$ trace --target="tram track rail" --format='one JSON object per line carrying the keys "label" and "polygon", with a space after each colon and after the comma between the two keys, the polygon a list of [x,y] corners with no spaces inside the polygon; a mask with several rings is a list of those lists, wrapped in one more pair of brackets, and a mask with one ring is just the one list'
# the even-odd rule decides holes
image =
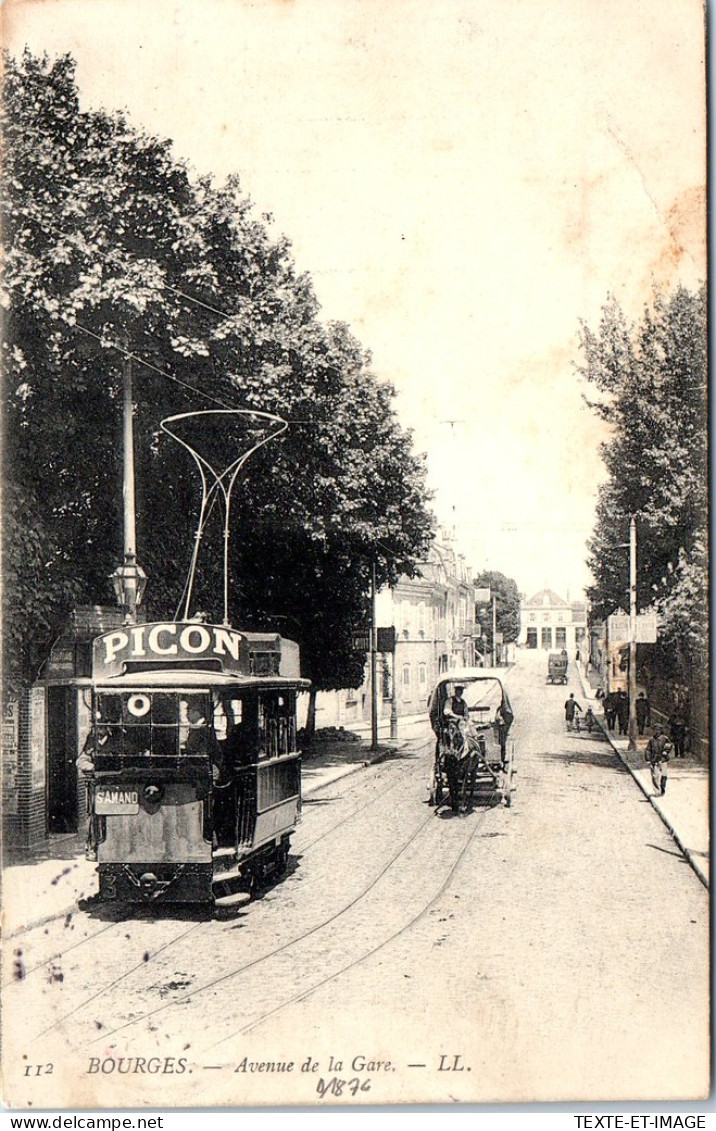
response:
{"label": "tram track rail", "polygon": [[413,928],[438,902],[444,895],[471,845],[486,822],[487,814],[497,793],[493,793],[488,803],[488,808],[481,813],[463,844],[447,875],[434,895],[406,922],[369,950],[355,958],[338,970],[324,977],[312,986],[290,997],[248,1024],[238,1029],[207,1049],[216,1048],[237,1036],[248,1034],[270,1019],[296,1003],[305,1001],[324,987],[367,961],[385,947]]}
{"label": "tram track rail", "polygon": [[[105,1031],[90,1043],[106,1042],[113,1036],[145,1021],[155,1020],[158,1015],[170,1009],[192,1002],[199,996],[223,986],[227,983],[289,951],[338,921],[372,893],[394,865],[415,842],[422,832],[435,823],[435,810],[431,809],[429,815],[422,819],[404,842],[363,889],[330,916],[271,950],[193,989],[182,996],[148,1011],[113,1029]],[[376,945],[318,983],[284,1001],[230,1036],[249,1031],[288,1006],[314,993],[324,985],[363,962],[410,928],[424,916],[443,894],[470,845],[483,829],[495,797],[494,793],[489,799],[485,809],[475,814],[476,818],[447,875],[440,887],[410,920]],[[211,1048],[231,1038],[227,1037]]]}
{"label": "tram track rail", "polygon": [[[346,823],[380,800],[403,783],[398,779],[394,784],[363,803],[341,818],[306,845],[301,846],[300,855],[305,854],[318,843],[338,830]],[[5,935],[4,940],[9,943],[21,940],[33,932],[46,927],[55,922],[67,918],[68,914],[74,914],[86,910],[75,903],[57,912],[19,928]],[[68,952],[85,942],[90,942],[94,937],[116,924],[112,923],[85,939],[54,955],[24,972],[26,976],[45,966],[50,962],[61,958]],[[136,917],[136,910],[130,909],[115,921],[122,925]],[[336,785],[341,778],[317,786],[313,792],[317,793]],[[12,982],[5,984],[2,988],[7,988]],[[416,753],[420,752],[422,748],[418,746]],[[93,897],[89,897],[90,904]]]}
{"label": "tram track rail", "polygon": [[116,1028],[105,1031],[91,1043],[105,1042],[112,1036],[145,1020],[153,1019],[160,1013],[193,1000],[200,995],[208,992],[253,969],[300,944],[320,931],[332,925],[369,895],[387,872],[413,843],[423,829],[434,820],[434,814],[432,810],[430,815],[422,820],[399,849],[380,869],[367,885],[350,900],[329,916],[267,952],[195,988],[183,996],[147,1012]]}
{"label": "tram track rail", "polygon": [[[137,919],[132,909],[128,909],[110,923],[82,939],[61,950],[57,950],[46,958],[32,966],[23,969],[22,980],[42,971],[63,960],[68,954],[82,946],[90,943],[114,927],[123,927]],[[378,792],[337,821],[307,844],[299,848],[301,858],[318,844],[341,829],[348,822],[363,813],[403,783],[402,779],[398,778],[393,785]],[[68,911],[64,910],[51,918],[29,926],[6,936],[6,941],[15,943],[23,937],[51,922],[67,918]],[[153,955],[167,950],[172,943],[181,941],[188,932],[183,931],[154,951]],[[11,979],[2,986],[3,992],[15,986],[16,979]],[[135,965],[125,976],[129,976],[144,965],[144,961]],[[100,990],[83,1004],[86,1005],[102,994]],[[319,787],[316,792],[336,783],[332,782]],[[202,919],[195,926],[201,926],[206,920]],[[119,978],[112,984],[118,984]]]}
{"label": "tram track rail", "polygon": [[[418,822],[396,852],[392,853],[360,891],[330,915],[280,944],[179,997],[144,1012],[114,1029],[103,1029],[93,1042],[106,1041],[114,1035],[170,1009],[187,1003],[225,983],[298,946],[307,939],[337,922],[373,892],[384,877],[435,818],[435,810],[431,809],[429,814]],[[36,1040],[59,1028],[89,1006],[147,967],[146,957],[78,1003],[31,1040]],[[374,804],[383,799],[399,785],[406,785],[403,777],[393,785],[360,804],[301,849],[301,856]],[[344,968],[331,974],[324,982],[341,976],[354,966],[364,961],[417,921],[442,894],[442,887],[410,921],[369,951],[353,960]],[[54,954],[28,972],[36,972],[114,927],[124,928],[127,917],[108,925],[65,951]],[[152,958],[166,952],[204,924],[207,920],[201,920],[151,949]],[[445,882],[446,886],[468,845],[484,824],[488,810],[477,814],[478,819]],[[278,1010],[286,1008],[293,1002],[292,998],[251,1023],[250,1029],[261,1023]],[[297,1000],[316,992],[324,981],[294,996]]]}

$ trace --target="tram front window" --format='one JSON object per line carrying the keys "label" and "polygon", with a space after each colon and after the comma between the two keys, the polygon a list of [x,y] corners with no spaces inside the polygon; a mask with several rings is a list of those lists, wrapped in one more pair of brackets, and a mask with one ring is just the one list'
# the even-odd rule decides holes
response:
{"label": "tram front window", "polygon": [[[211,733],[208,721],[212,719],[210,697],[206,695],[183,695],[179,693],[132,692],[122,695],[98,695],[96,707],[96,725],[108,726],[111,739],[111,753],[122,756],[174,758],[193,753],[208,753],[208,744],[202,751],[199,736],[203,724],[205,734]],[[186,747],[191,733],[192,743]]]}

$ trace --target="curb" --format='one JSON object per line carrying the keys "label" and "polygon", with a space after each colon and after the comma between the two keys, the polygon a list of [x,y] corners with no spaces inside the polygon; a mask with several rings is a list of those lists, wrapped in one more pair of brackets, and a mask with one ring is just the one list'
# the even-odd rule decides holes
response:
{"label": "curb", "polygon": [[404,747],[405,741],[377,752],[373,756],[352,764],[342,769],[336,771],[334,775],[326,780],[318,783],[302,792],[303,797],[307,796],[324,788],[343,778],[373,765],[379,764],[385,761]]}
{"label": "curb", "polygon": [[[620,750],[613,742],[611,736],[598,719],[596,721],[613,750],[660,818],[662,822],[685,858],[704,886],[710,891],[710,880],[703,870],[700,862],[694,857],[692,851],[685,846],[670,819],[657,804],[656,800]],[[591,686],[587,689],[582,672],[578,665],[576,665],[584,699],[593,698]]]}

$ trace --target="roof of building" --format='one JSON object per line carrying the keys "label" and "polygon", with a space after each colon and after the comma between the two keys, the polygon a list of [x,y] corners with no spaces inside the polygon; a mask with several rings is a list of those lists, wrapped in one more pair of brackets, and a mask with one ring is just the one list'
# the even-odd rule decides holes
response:
{"label": "roof of building", "polygon": [[534,607],[541,608],[548,607],[570,609],[572,605],[550,589],[545,588],[526,601],[522,601],[522,608]]}

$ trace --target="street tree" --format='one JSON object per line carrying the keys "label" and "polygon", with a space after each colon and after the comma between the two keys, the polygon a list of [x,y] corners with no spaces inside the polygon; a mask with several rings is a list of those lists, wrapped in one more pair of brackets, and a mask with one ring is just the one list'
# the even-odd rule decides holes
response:
{"label": "street tree", "polygon": [[[381,583],[423,556],[433,523],[426,505],[425,467],[395,416],[393,390],[371,374],[369,357],[343,324],[323,324],[309,276],[297,273],[287,240],[272,236],[269,216],[258,215],[236,176],[219,187],[208,177],[197,179],[172,154],[170,143],[133,128],[124,115],[81,109],[72,58],[37,58],[26,51],[20,60],[6,57],[2,110],[5,174],[1,212],[7,257],[4,281],[5,449],[5,581],[6,675],[14,682],[31,677],[74,602],[103,600],[121,549],[121,395],[123,367],[131,357],[135,386],[139,558],[150,576],[147,615],[174,616],[188,566],[198,501],[197,481],[189,458],[158,427],[164,416],[201,409],[238,408],[276,413],[290,422],[284,435],[251,458],[237,487],[231,539],[231,614],[244,624],[293,626],[319,688],[337,679],[360,682],[360,670],[350,644],[355,619],[364,615],[372,560]],[[202,550],[196,600],[217,614],[222,608],[222,558],[217,529],[209,529]],[[230,447],[231,431],[206,436],[208,457],[220,464]]]}
{"label": "street tree", "polygon": [[[496,623],[497,632],[502,633],[503,643],[513,643],[518,639],[520,628],[520,595],[517,582],[498,571],[485,570],[478,575],[474,583],[476,587],[489,588],[495,597]],[[475,611],[476,621],[481,627],[481,635],[487,642],[486,647],[488,652],[493,652],[492,627],[493,629],[492,602],[488,604],[477,602]]]}
{"label": "street tree", "polygon": [[630,516],[636,516],[638,528],[638,601],[640,608],[654,607],[660,614],[660,648],[668,650],[684,678],[694,663],[705,659],[707,626],[707,319],[705,286],[693,292],[679,286],[671,295],[656,293],[639,322],[631,325],[613,297],[604,306],[598,329],[581,326],[582,363],[579,370],[601,395],[588,403],[611,428],[611,436],[601,450],[608,476],[599,493],[596,523],[590,546],[589,564],[596,582],[588,591],[594,614],[601,618],[629,603],[629,562],[627,549]]}

